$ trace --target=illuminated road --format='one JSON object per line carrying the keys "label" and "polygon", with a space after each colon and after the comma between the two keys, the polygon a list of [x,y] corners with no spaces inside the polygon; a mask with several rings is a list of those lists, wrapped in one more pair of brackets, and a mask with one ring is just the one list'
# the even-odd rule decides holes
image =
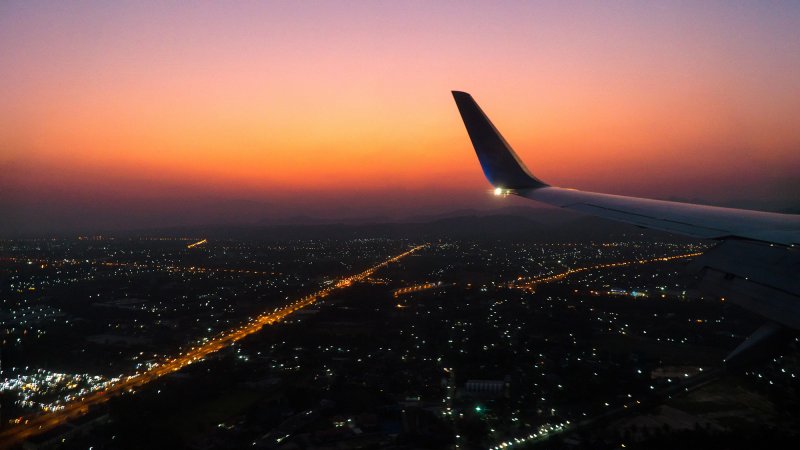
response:
{"label": "illuminated road", "polygon": [[193,243],[186,246],[187,249],[195,248],[196,247],[204,244],[207,243],[207,239],[203,239]]}
{"label": "illuminated road", "polygon": [[410,286],[397,289],[393,292],[393,297],[396,298],[402,295],[418,292],[431,289],[442,288],[446,287],[453,286],[453,284],[444,284],[441,282],[436,283],[427,283]]}
{"label": "illuminated road", "polygon": [[21,418],[19,424],[0,432],[0,448],[10,447],[30,437],[47,431],[88,412],[90,407],[106,402],[110,397],[129,392],[161,377],[179,370],[258,331],[266,325],[270,325],[278,322],[296,311],[312,304],[336,290],[348,287],[354,283],[365,279],[378,270],[415,252],[428,244],[423,244],[393,257],[362,272],[342,279],[333,285],[320,290],[292,302],[273,312],[261,314],[242,325],[200,343],[174,358],[168,359],[144,371],[122,378],[104,390],[95,392],[65,405],[56,411]]}
{"label": "illuminated road", "polygon": [[531,290],[535,289],[536,285],[561,280],[575,274],[588,271],[613,268],[639,264],[645,264],[675,260],[695,257],[700,255],[704,252],[691,253],[664,257],[616,262],[599,264],[571,269],[556,274],[525,279],[520,279],[510,284],[509,287],[517,288],[527,290]]}

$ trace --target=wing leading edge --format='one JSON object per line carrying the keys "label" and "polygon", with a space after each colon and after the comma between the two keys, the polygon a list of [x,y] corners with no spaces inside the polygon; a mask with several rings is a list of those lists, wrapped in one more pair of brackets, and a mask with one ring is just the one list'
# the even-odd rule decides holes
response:
{"label": "wing leading edge", "polygon": [[705,239],[739,238],[789,246],[800,245],[800,216],[794,215],[700,205],[589,192],[550,186],[533,176],[469,94],[454,90],[453,95],[485,175],[492,185],[520,196],[559,207],[645,227]]}

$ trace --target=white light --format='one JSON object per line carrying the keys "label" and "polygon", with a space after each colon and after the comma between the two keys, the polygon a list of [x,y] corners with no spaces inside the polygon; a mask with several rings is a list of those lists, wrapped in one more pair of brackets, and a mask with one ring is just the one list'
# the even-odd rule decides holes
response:
{"label": "white light", "polygon": [[503,189],[499,187],[496,187],[494,190],[494,195],[499,196],[503,194]]}

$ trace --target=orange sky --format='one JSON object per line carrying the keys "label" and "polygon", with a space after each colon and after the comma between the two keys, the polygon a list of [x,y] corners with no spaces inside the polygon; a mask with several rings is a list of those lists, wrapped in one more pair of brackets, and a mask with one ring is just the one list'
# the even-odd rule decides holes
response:
{"label": "orange sky", "polygon": [[[158,2],[2,2],[0,10],[0,184],[0,206],[20,213],[0,224],[0,228],[23,229],[49,210],[30,205],[145,202],[156,198],[153,225],[170,224],[172,203],[205,199],[268,202],[274,211],[293,211],[293,198],[314,210],[314,197],[329,208],[359,201],[365,215],[376,213],[407,214],[425,210],[487,204],[486,187],[449,90],[469,90],[536,175],[552,184],[631,195],[696,198],[715,203],[745,202],[770,208],[795,206],[800,194],[800,7],[797,3],[705,2],[699,5],[681,2],[610,2],[419,2],[264,2],[183,4]],[[405,207],[395,211],[381,204],[387,194]]]}

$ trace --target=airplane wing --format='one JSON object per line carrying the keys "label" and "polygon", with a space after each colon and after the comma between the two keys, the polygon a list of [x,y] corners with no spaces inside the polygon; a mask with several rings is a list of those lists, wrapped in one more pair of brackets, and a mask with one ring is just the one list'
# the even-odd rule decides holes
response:
{"label": "airplane wing", "polygon": [[[519,158],[471,96],[464,92],[453,91],[454,98],[486,177],[499,194],[512,194],[563,208],[640,226],[699,238],[719,240],[719,244],[696,259],[689,268],[697,274],[699,288],[714,295],[727,298],[779,324],[795,329],[800,329],[800,224],[800,216],[795,215],[708,206],[589,192],[552,186],[535,177]],[[770,325],[761,335],[773,335],[780,327]]]}
{"label": "airplane wing", "polygon": [[742,238],[784,245],[800,245],[800,216],[793,215],[700,205],[589,192],[550,186],[533,176],[469,94],[455,91],[453,95],[486,177],[499,193],[509,193],[563,208],[646,227],[694,237],[707,239]]}

